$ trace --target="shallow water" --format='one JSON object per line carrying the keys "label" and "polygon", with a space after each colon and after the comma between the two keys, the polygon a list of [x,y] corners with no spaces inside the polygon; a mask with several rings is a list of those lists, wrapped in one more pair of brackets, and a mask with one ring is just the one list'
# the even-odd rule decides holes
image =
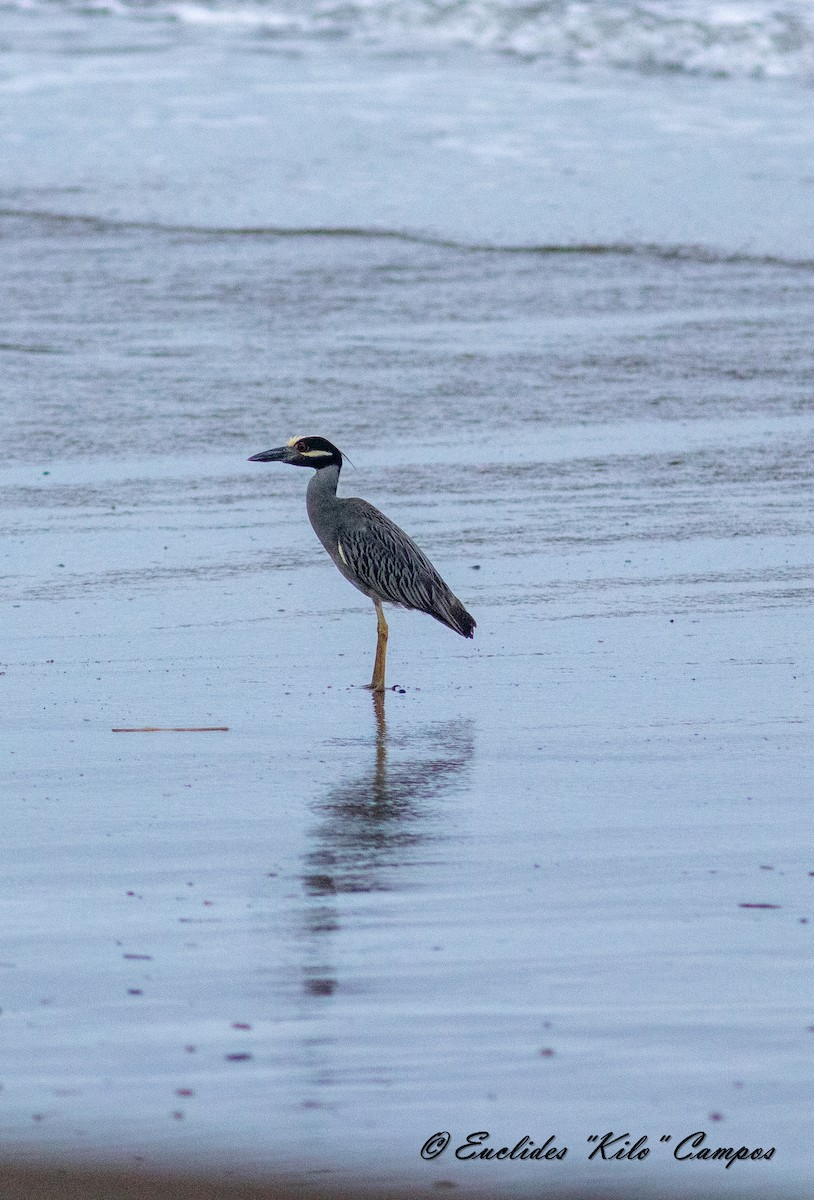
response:
{"label": "shallow water", "polygon": [[60,6],[5,11],[0,60],[0,208],[209,228],[372,228],[400,234],[409,231],[475,244],[527,246],[703,246],[707,251],[813,260],[810,90],[798,81],[708,77],[672,71],[629,72],[576,68],[567,57],[534,64],[439,42],[435,51],[417,49],[408,35],[397,44],[299,40],[281,42],[253,28],[70,13]]}
{"label": "shallow water", "polygon": [[[810,1176],[811,796],[812,272],[805,157],[809,95],[800,85],[555,70],[463,53],[301,44],[270,56],[259,37],[130,16],[108,21],[64,9],[4,12],[5,191],[0,218],[3,436],[0,592],[4,601],[0,1002],[0,1133],[9,1156],[201,1169],[381,1189],[395,1184],[536,1193],[545,1184],[728,1195],[803,1196]],[[331,436],[349,455],[340,490],[372,499],[418,539],[479,622],[473,643],[416,614],[393,612],[385,704],[365,692],[374,646],[374,614],[327,561],[304,516],[305,473],[244,460],[298,432]],[[422,1161],[418,1152],[431,1133],[488,1130],[494,1146],[553,1137],[569,1154],[556,1163]],[[703,1128],[711,1145],[777,1146],[772,1162],[677,1164],[669,1146]],[[646,1162],[589,1163],[590,1135],[648,1135]],[[212,732],[113,733],[152,726]],[[735,110],[745,116],[721,160]]]}

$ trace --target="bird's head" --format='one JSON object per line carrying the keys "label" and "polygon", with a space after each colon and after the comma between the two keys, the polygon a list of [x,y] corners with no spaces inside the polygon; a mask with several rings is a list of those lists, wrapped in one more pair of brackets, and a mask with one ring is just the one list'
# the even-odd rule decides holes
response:
{"label": "bird's head", "polygon": [[329,441],[321,437],[295,437],[290,439],[287,445],[251,456],[248,461],[253,462],[283,462],[294,465],[319,469],[333,465],[341,468],[343,459],[341,452]]}

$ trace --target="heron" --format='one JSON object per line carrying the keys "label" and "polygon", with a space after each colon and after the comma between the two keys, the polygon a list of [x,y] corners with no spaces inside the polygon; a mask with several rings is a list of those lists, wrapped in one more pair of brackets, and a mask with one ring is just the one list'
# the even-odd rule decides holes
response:
{"label": "heron", "polygon": [[325,438],[314,436],[290,438],[286,445],[251,456],[249,462],[281,462],[314,469],[314,474],[308,484],[306,500],[307,513],[315,533],[343,576],[373,602],[377,616],[377,644],[370,690],[384,692],[388,627],[382,606],[385,602],[426,613],[466,638],[472,638],[476,623],[420,548],[401,528],[370,503],[357,497],[339,498],[337,488],[344,457],[339,449]]}

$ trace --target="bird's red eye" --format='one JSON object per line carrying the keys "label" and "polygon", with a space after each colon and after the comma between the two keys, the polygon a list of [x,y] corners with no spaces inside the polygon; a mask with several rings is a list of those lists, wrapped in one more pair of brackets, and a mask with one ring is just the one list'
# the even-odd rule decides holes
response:
{"label": "bird's red eye", "polygon": [[306,440],[302,440],[297,443],[296,449],[300,453],[305,453],[308,449],[308,444]]}

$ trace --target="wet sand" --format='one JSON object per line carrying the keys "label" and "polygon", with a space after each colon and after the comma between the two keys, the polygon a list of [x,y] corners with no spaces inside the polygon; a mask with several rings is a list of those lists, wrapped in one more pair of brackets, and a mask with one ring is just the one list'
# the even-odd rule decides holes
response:
{"label": "wet sand", "polygon": [[[52,1171],[0,1166],[0,1180],[6,1200],[108,1200],[112,1195],[118,1200],[296,1200],[351,1200],[355,1197],[375,1197],[379,1200],[410,1200],[428,1194],[425,1186],[416,1189],[379,1187],[373,1190],[362,1184],[355,1184],[351,1191],[281,1180],[260,1183],[244,1182],[215,1183],[211,1179],[184,1175],[152,1175],[143,1173],[82,1170],[71,1171],[66,1169]],[[646,1200],[647,1192],[593,1186],[588,1189],[545,1191],[550,1200],[620,1200],[623,1195],[631,1200]],[[484,1195],[483,1190],[464,1192],[456,1190],[455,1194]],[[659,1192],[661,1200],[671,1200],[667,1193]],[[439,1190],[452,1190],[449,1182]]]}
{"label": "wet sand", "polygon": [[[539,464],[491,462],[488,440],[477,471],[461,472],[438,451],[432,467],[459,486],[433,494],[420,486],[424,448],[400,444],[397,461],[359,461],[354,483],[416,533],[479,619],[474,645],[418,614],[392,614],[389,692],[379,712],[364,689],[374,649],[374,613],[332,568],[305,522],[302,472],[215,460],[51,462],[48,474],[9,467],[5,485],[29,490],[6,544],[6,702],[2,1111],[4,1144],[17,1157],[117,1164],[258,1176],[283,1169],[337,1187],[487,1186],[540,1187],[524,1163],[422,1163],[417,1151],[433,1132],[489,1129],[497,1140],[559,1138],[571,1156],[551,1169],[553,1186],[605,1184],[584,1160],[589,1134],[633,1130],[655,1147],[647,1165],[613,1164],[624,1183],[724,1195],[738,1169],[738,1194],[782,1194],[808,1158],[803,1138],[810,997],[811,863],[800,843],[810,783],[810,657],[802,613],[809,600],[807,516],[795,483],[767,473],[772,529],[720,472],[680,478],[681,513],[654,461],[745,459],[719,426],[674,426],[660,456],[616,454],[603,469],[586,453],[597,431],[563,428],[543,496],[527,486]],[[722,1144],[777,1145],[776,1162],[677,1171],[657,1139],[703,1129]],[[711,527],[733,494],[745,528],[724,540]],[[228,732],[113,734],[114,727],[228,726]],[[805,420],[775,426],[782,445]],[[598,482],[573,481],[592,462]]]}

